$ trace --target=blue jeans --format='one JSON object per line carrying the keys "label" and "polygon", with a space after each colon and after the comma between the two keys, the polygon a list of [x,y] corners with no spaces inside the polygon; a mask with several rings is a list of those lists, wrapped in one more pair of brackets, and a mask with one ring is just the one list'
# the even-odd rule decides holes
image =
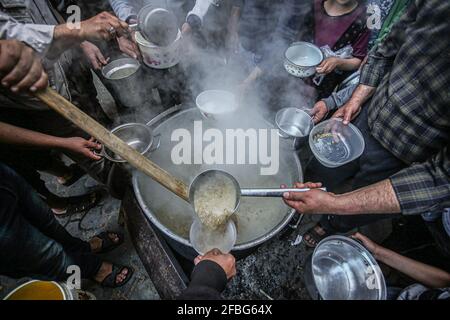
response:
{"label": "blue jeans", "polygon": [[90,244],[72,236],[59,224],[49,208],[27,182],[10,168],[0,162],[0,274],[15,278],[28,277],[45,280],[63,280],[68,277],[67,268],[72,265],[80,266],[82,278],[91,278],[96,275],[101,265],[101,259],[91,253]]}
{"label": "blue jeans", "polygon": [[[365,141],[365,149],[361,157],[343,166],[336,168],[329,168],[325,167],[314,158],[306,168],[305,177],[305,181],[322,182],[325,187],[331,192],[335,192],[338,187],[348,179],[353,178],[352,190],[358,189],[386,179],[395,173],[406,167],[406,164],[394,156],[391,152],[386,149],[372,136],[368,125],[367,110],[369,101],[362,109],[361,114],[352,122],[361,132]],[[320,224],[327,232],[334,233],[338,232],[343,233],[347,232],[354,228],[369,224],[393,216],[390,214],[384,215],[380,214],[374,215],[366,214],[368,215],[353,215],[349,216],[333,215],[323,215]]]}

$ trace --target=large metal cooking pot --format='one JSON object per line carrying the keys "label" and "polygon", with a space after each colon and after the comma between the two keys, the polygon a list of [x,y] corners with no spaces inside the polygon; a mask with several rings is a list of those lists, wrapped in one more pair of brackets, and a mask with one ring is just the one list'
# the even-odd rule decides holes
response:
{"label": "large metal cooking pot", "polygon": [[[179,143],[170,141],[173,129],[185,129],[192,134],[195,121],[205,120],[197,109],[188,109],[179,112],[158,124],[152,127],[154,134],[161,134],[161,140],[160,147],[149,156],[150,159],[174,175],[185,181],[189,185],[198,174],[209,169],[217,169],[226,171],[233,175],[243,188],[256,187],[260,188],[278,186],[284,183],[290,185],[303,179],[300,162],[297,155],[293,152],[280,147],[280,164],[278,174],[271,176],[260,176],[260,165],[203,165],[199,164],[187,165],[174,165],[171,159],[172,148]],[[195,215],[191,205],[177,197],[143,174],[136,171],[133,175],[133,187],[140,206],[149,219],[164,235],[171,246],[179,253],[188,259],[192,259],[197,255],[189,241],[189,231]],[[237,219],[238,238],[233,253],[240,258],[279,233],[289,222],[295,213],[293,209],[289,208],[278,198],[244,198],[241,203],[236,215]],[[256,116],[251,119],[242,117],[238,119],[233,119],[232,123],[225,126],[229,128],[240,128],[271,129],[265,121]],[[202,121],[203,133],[217,122]],[[286,143],[281,139],[279,144]]]}
{"label": "large metal cooking pot", "polygon": [[362,244],[355,240],[344,236],[331,236],[322,240],[316,247],[312,256],[311,266],[314,282],[320,297],[326,300],[385,300],[387,292],[385,280],[380,268],[378,264],[371,254]]}

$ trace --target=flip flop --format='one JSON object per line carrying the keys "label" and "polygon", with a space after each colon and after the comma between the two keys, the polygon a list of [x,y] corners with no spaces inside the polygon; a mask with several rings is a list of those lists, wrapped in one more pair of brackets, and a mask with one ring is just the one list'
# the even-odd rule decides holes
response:
{"label": "flip flop", "polygon": [[[94,238],[98,238],[102,240],[102,245],[100,251],[96,252],[93,253],[97,254],[103,254],[109,252],[123,244],[124,240],[124,236],[122,233],[110,231],[106,231],[99,234],[93,237]],[[115,234],[118,238],[118,242],[114,242],[110,237],[111,234]]]}
{"label": "flip flop", "polygon": [[93,208],[101,201],[102,197],[102,192],[99,190],[80,196],[76,196],[67,198],[68,204],[65,211],[61,214],[53,212],[56,217],[61,217],[61,218],[69,216],[75,214],[85,212]]}
{"label": "flip flop", "polygon": [[[124,286],[131,278],[133,275],[134,271],[131,267],[125,266],[121,266],[113,265],[112,270],[112,272],[100,283],[102,287],[111,288],[116,288]],[[117,275],[121,273],[124,269],[128,269],[128,272],[126,277],[121,283],[117,283],[116,280]]]}
{"label": "flip flop", "polygon": [[70,165],[69,168],[72,173],[72,174],[71,178],[66,181],[65,183],[59,183],[62,185],[68,187],[72,185],[78,181],[79,179],[85,175],[86,175],[86,173],[78,164],[74,163]]}
{"label": "flip flop", "polygon": [[[316,225],[308,230],[303,236],[303,241],[307,247],[311,248],[315,248],[320,241],[327,237],[331,235],[331,233],[322,228],[320,224],[316,224]],[[323,235],[317,233],[315,229],[317,226],[321,227],[325,232]],[[306,240],[306,236],[308,236],[310,240]],[[313,242],[313,244],[310,243]]]}

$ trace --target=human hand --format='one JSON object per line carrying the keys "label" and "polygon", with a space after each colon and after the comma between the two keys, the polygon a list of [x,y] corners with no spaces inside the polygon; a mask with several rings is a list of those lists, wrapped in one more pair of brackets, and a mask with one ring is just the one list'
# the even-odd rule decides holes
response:
{"label": "human hand", "polygon": [[344,125],[348,125],[361,111],[361,105],[358,103],[356,103],[351,100],[349,100],[345,105],[340,108],[333,114],[332,118],[341,118],[343,119],[343,123]]}
{"label": "human hand", "polygon": [[322,74],[328,74],[334,71],[340,64],[340,59],[336,57],[332,57],[325,59],[316,69],[317,73]]}
{"label": "human hand", "polygon": [[95,151],[99,151],[103,148],[100,143],[96,142],[94,138],[87,140],[80,137],[74,137],[70,138],[66,138],[64,139],[62,147],[67,150],[76,154],[78,154],[90,159],[97,161],[102,157],[95,153]]}
{"label": "human hand", "polygon": [[85,41],[80,45],[86,58],[87,58],[91,65],[94,70],[98,70],[108,63],[109,59],[109,58],[106,59],[98,47],[94,44],[88,41]]}
{"label": "human hand", "polygon": [[120,37],[129,34],[129,27],[127,23],[121,20],[115,16],[107,12],[103,12],[87,20],[81,22],[80,27],[80,38],[83,40],[95,41],[98,40],[110,40],[116,37]]}
{"label": "human hand", "polygon": [[0,40],[0,75],[1,83],[5,88],[10,88],[12,92],[17,93],[27,91],[34,92],[46,88],[48,85],[48,77],[44,70],[40,59],[32,48],[16,40]]}
{"label": "human hand", "polygon": [[132,40],[125,36],[122,36],[117,38],[117,43],[118,41],[119,48],[122,52],[135,59],[139,59],[141,56],[139,49],[136,43]]}
{"label": "human hand", "polygon": [[363,246],[373,254],[376,256],[381,247],[381,246],[376,243],[364,235],[358,232],[353,235],[352,234],[352,238],[359,240],[361,243],[362,241]]}
{"label": "human hand", "polygon": [[196,265],[202,261],[206,261],[207,260],[212,261],[216,263],[223,269],[226,274],[228,281],[236,275],[236,271],[235,258],[230,254],[224,254],[218,249],[214,249],[202,256],[198,256],[194,261],[195,265]]}
{"label": "human hand", "polygon": [[[300,213],[305,214],[320,214],[333,213],[335,210],[334,204],[336,200],[336,196],[332,193],[327,192],[317,189],[322,187],[322,183],[316,183],[308,182],[303,184],[301,183],[295,183],[293,187],[301,189],[308,188],[313,190],[305,192],[287,192],[283,194],[283,199],[286,204]],[[281,188],[286,188],[285,184]]]}
{"label": "human hand", "polygon": [[314,105],[313,109],[309,112],[315,124],[319,123],[327,114],[328,113],[328,109],[324,101],[320,100]]}
{"label": "human hand", "polygon": [[186,37],[191,35],[192,33],[192,28],[189,23],[185,22],[182,26],[181,31],[182,32],[182,36]]}

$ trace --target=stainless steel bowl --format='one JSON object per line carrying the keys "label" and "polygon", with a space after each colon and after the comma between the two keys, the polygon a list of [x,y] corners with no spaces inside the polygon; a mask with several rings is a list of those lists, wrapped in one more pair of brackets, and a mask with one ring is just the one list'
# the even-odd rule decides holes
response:
{"label": "stainless steel bowl", "polygon": [[369,251],[361,244],[357,241],[347,237],[341,236],[330,236],[321,241],[317,246],[312,256],[312,272],[315,285],[321,297],[326,300],[386,300],[386,283],[378,264]]}
{"label": "stainless steel bowl", "polygon": [[314,123],[310,115],[306,112],[302,110],[295,108],[286,108],[278,111],[275,118],[275,124],[279,130],[279,134],[282,138],[287,139],[292,141],[289,144],[292,149],[295,150],[299,149],[308,139],[307,138],[314,127]]}
{"label": "stainless steel bowl", "polygon": [[296,42],[291,44],[285,53],[285,57],[284,66],[287,72],[293,76],[301,78],[305,78],[313,76],[316,72],[316,67],[324,60],[324,56],[320,48],[311,43],[300,41],[302,42]]}
{"label": "stainless steel bowl", "polygon": [[141,64],[137,60],[130,58],[121,58],[111,62],[102,68],[102,74],[107,84],[109,89],[113,90],[122,105],[126,107],[133,108],[140,107],[145,102],[143,92],[142,81]]}
{"label": "stainless steel bowl", "polygon": [[[154,137],[151,128],[143,124],[137,123],[129,123],[120,126],[110,131],[130,146],[139,152],[144,155],[150,151],[153,145]],[[126,160],[123,159],[109,150],[104,148],[102,152],[105,157],[109,160],[113,162],[120,163],[126,163]]]}

